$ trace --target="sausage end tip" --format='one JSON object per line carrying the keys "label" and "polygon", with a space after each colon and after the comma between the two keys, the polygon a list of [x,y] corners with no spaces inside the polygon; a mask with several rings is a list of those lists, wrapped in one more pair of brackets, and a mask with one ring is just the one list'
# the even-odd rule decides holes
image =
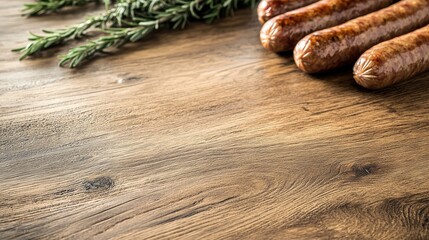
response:
{"label": "sausage end tip", "polygon": [[303,40],[299,41],[294,50],[294,55],[293,53],[295,63],[299,69],[300,69],[305,72],[309,73],[313,73],[312,69],[311,71],[311,66],[312,64],[310,60],[311,59],[310,57],[311,53],[309,49],[310,40],[306,39],[301,39]]}
{"label": "sausage end tip", "polygon": [[374,63],[369,59],[367,59],[363,57],[359,58],[355,65],[353,69],[353,76],[357,84],[358,84],[363,87],[370,89],[377,89],[381,88],[379,78],[374,72]]}
{"label": "sausage end tip", "polygon": [[275,18],[268,20],[262,27],[260,33],[260,40],[263,47],[270,51],[275,52],[279,52],[283,51],[281,43],[279,42],[279,38],[277,35],[282,31],[277,23]]}

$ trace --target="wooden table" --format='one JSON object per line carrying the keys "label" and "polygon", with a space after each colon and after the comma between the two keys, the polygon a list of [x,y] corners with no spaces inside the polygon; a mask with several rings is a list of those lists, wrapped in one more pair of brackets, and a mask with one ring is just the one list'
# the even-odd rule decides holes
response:
{"label": "wooden table", "polygon": [[58,28],[78,22],[78,18],[92,13],[93,7],[84,12],[68,11],[60,15],[26,19],[18,16],[23,1],[2,2],[0,19],[0,239],[313,239],[429,239],[429,74],[423,74],[406,83],[381,91],[366,91],[353,82],[350,67],[333,73],[316,76],[306,75],[297,69],[290,54],[280,56],[265,51],[258,42],[259,25],[252,10],[241,10],[235,17],[222,20],[213,25],[194,23],[187,30],[161,32],[137,44],[126,46],[122,52],[94,60],[80,69],[59,68],[53,54],[68,48],[55,48],[38,58],[17,62],[17,54],[8,51],[26,43],[28,29],[39,33],[41,28]]}

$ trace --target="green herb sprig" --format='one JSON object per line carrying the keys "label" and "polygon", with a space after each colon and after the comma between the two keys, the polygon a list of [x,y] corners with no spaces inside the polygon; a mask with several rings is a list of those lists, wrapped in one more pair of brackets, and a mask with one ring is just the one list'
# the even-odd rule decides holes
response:
{"label": "green herb sprig", "polygon": [[[68,64],[72,68],[80,65],[87,59],[96,54],[102,52],[106,49],[112,47],[119,47],[128,42],[135,42],[150,34],[154,30],[164,27],[175,29],[178,28],[183,28],[193,19],[205,20],[210,23],[222,16],[232,15],[234,10],[243,5],[254,5],[256,0],[118,0],[111,8],[101,15],[89,18],[83,23],[64,29],[52,31],[42,30],[46,35],[41,35],[31,34],[30,42],[27,46],[12,50],[22,53],[20,60],[51,47],[65,42],[69,39],[77,39],[82,37],[91,29],[97,29],[107,34],[94,40],[89,41],[82,45],[71,49],[67,54],[61,57],[60,66]],[[52,1],[62,1],[60,0],[49,0]]]}

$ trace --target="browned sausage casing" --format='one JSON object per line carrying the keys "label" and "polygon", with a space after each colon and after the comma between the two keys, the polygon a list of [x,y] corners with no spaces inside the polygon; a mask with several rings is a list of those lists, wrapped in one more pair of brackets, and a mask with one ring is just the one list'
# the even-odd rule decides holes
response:
{"label": "browned sausage casing", "polygon": [[335,27],[315,32],[307,36],[298,43],[294,51],[294,57],[296,65],[305,72],[312,73],[326,71],[355,61],[364,51],[381,42],[412,31],[429,23],[429,0],[403,0],[386,8],[362,17],[357,18]]}
{"label": "browned sausage casing", "polygon": [[389,5],[396,0],[322,0],[308,6],[301,8],[282,14],[267,21],[263,26],[260,33],[260,39],[263,46],[270,51],[277,52],[292,50],[298,41],[308,34],[313,32],[319,30],[338,25],[352,19],[380,9]]}
{"label": "browned sausage casing", "polygon": [[257,10],[258,15],[258,19],[262,24],[274,17],[283,13],[303,7],[318,1],[319,0],[262,0],[259,4]]}
{"label": "browned sausage casing", "polygon": [[354,77],[357,83],[364,87],[372,89],[377,89],[389,86],[400,81],[406,80],[422,72],[429,70],[429,25],[410,33],[381,43],[369,49],[359,58],[354,67]]}

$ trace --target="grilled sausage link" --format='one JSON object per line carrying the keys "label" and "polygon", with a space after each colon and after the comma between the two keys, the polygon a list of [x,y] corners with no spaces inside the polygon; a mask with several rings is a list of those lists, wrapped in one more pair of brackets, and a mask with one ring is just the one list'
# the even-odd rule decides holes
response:
{"label": "grilled sausage link", "polygon": [[270,51],[277,52],[292,50],[298,41],[308,34],[318,30],[338,25],[352,19],[380,9],[389,5],[396,0],[322,0],[308,6],[301,8],[282,14],[267,21],[263,26],[260,32],[260,39],[263,46]]}
{"label": "grilled sausage link", "polygon": [[315,32],[307,36],[298,43],[294,51],[294,57],[296,65],[302,70],[309,73],[315,73],[330,70],[343,65],[354,62],[362,53],[371,47],[381,42],[412,31],[429,23],[429,0],[403,0],[399,2],[379,11],[351,20],[341,25]]}
{"label": "grilled sausage link", "polygon": [[377,89],[389,86],[400,81],[406,80],[418,74],[429,70],[429,25],[415,31],[381,43],[369,49],[359,58],[354,67],[354,77],[357,83],[364,87],[372,89]]}
{"label": "grilled sausage link", "polygon": [[262,24],[274,17],[283,13],[303,7],[318,1],[319,0],[261,0],[258,6],[257,11],[258,15],[258,19]]}

